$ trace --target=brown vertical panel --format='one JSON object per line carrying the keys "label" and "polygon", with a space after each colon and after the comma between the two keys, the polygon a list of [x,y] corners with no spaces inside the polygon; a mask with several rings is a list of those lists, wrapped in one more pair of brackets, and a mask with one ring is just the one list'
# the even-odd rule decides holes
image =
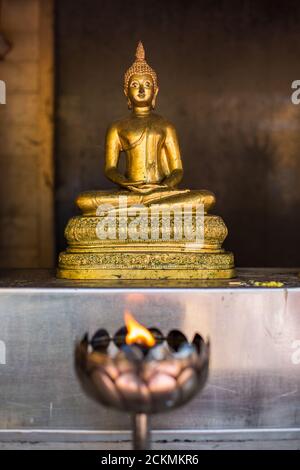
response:
{"label": "brown vertical panel", "polygon": [[39,115],[40,141],[40,147],[38,173],[38,215],[39,265],[42,267],[52,267],[54,260],[54,217],[53,194],[53,180],[54,176],[53,159],[53,110],[54,88],[54,73],[53,46],[54,42],[53,29],[53,18],[54,4],[53,0],[41,0],[39,3],[40,10],[39,29],[40,52],[39,59],[39,82],[40,86],[39,101]]}

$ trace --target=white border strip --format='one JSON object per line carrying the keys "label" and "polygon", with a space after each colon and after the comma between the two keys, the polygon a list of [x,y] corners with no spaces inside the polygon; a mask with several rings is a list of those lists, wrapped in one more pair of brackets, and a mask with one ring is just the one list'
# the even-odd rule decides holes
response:
{"label": "white border strip", "polygon": [[[209,441],[213,440],[217,441],[222,440],[228,441],[245,440],[256,440],[260,439],[269,440],[283,440],[300,439],[300,428],[259,428],[200,430],[187,429],[179,430],[156,430],[152,431],[152,441],[166,440],[171,441],[177,439],[181,439],[187,441]],[[102,441],[106,442],[127,441],[131,440],[131,431],[105,430],[97,431],[91,430],[37,429],[2,429],[0,432],[0,442],[12,442],[16,441],[29,442],[67,442]]]}

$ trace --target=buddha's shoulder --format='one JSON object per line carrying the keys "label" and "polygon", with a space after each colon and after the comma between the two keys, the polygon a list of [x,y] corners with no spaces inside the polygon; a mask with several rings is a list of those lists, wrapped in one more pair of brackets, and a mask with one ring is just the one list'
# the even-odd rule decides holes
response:
{"label": "buddha's shoulder", "polygon": [[[131,126],[138,118],[131,115],[129,116],[125,116],[111,123],[112,124],[108,127],[108,131],[114,132],[115,131],[121,131],[121,130]],[[173,127],[172,123],[162,116],[158,114],[154,113],[151,113],[151,115],[147,117],[147,121],[148,120],[154,124],[158,125],[163,128],[167,129],[168,128],[173,128]]]}
{"label": "buddha's shoulder", "polygon": [[153,121],[154,122],[161,125],[161,126],[166,128],[171,127],[173,127],[172,123],[164,117],[158,114],[154,113],[152,113],[151,116],[151,118]]}
{"label": "buddha's shoulder", "polygon": [[108,134],[110,132],[118,131],[128,124],[130,119],[128,117],[124,117],[114,121],[110,124],[107,130]]}

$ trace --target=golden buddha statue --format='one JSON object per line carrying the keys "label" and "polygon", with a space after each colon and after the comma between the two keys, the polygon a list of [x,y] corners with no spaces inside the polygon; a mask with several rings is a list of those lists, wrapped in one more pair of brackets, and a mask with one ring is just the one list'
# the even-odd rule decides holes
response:
{"label": "golden buddha statue", "polygon": [[[136,60],[125,74],[124,93],[128,100],[128,106],[132,111],[131,115],[114,123],[109,127],[106,138],[106,154],[105,175],[113,182],[125,189],[127,193],[98,191],[82,193],[77,200],[78,205],[85,215],[95,215],[99,204],[106,202],[118,206],[120,193],[128,196],[129,202],[142,204],[167,203],[171,204],[187,202],[203,203],[207,212],[214,204],[215,200],[214,194],[206,190],[196,191],[175,189],[183,175],[183,170],[179,147],[175,129],[170,122],[152,111],[155,107],[156,98],[159,90],[155,71],[145,62],[145,53],[141,41],[137,47]],[[118,170],[118,165],[121,152],[126,152],[126,173],[124,177]]]}
{"label": "golden buddha statue", "polygon": [[[222,219],[215,215],[207,215],[215,203],[215,197],[212,192],[205,190],[177,189],[183,175],[183,169],[176,132],[172,124],[164,118],[153,112],[159,88],[156,72],[146,63],[144,47],[140,41],[137,48],[135,61],[125,74],[124,81],[124,91],[131,114],[113,123],[106,132],[105,173],[108,179],[120,187],[119,191],[88,191],[80,194],[76,201],[83,215],[72,218],[69,222],[65,233],[69,245],[67,251],[60,255],[58,276],[63,278],[82,279],[111,279],[115,278],[132,279],[188,279],[229,278],[234,276],[233,254],[224,252],[221,246],[227,234],[227,229]],[[140,227],[140,237],[129,240],[127,236],[121,236],[121,221],[124,225],[124,205],[119,203],[126,198],[126,211],[129,206],[135,208],[129,215],[125,223],[126,235],[134,217],[138,209],[153,215],[166,211],[171,218],[170,227],[171,237],[151,237],[152,231],[150,221]],[[199,206],[203,211],[203,243],[190,243],[190,239],[183,235],[180,240],[173,222],[183,208],[194,217],[193,228],[200,224],[195,218],[195,209]],[[123,175],[119,169],[119,161],[122,153],[126,154],[126,171]],[[99,238],[98,226],[110,220],[112,224]],[[159,235],[163,232],[166,219],[160,216],[157,220]],[[102,214],[105,207],[107,215]]]}

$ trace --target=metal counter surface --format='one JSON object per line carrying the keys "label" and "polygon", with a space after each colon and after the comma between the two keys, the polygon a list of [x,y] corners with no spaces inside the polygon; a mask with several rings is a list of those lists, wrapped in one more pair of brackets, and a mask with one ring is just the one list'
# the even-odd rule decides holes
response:
{"label": "metal counter surface", "polygon": [[[102,407],[89,400],[81,390],[74,372],[73,363],[74,342],[87,331],[93,332],[101,326],[113,333],[123,324],[123,312],[126,307],[146,326],[156,326],[165,332],[178,327],[191,338],[195,330],[211,340],[212,351],[210,377],[202,394],[185,407],[172,413],[154,416],[152,420],[155,440],[175,440],[190,442],[197,440],[283,439],[300,440],[300,280],[296,270],[245,270],[238,271],[238,278],[232,281],[187,283],[158,285],[142,283],[105,283],[57,281],[52,271],[3,271],[0,276],[0,441],[13,440],[75,441],[100,440],[124,442],[129,439],[129,417]],[[275,280],[284,283],[280,288],[253,287],[254,280]]]}

